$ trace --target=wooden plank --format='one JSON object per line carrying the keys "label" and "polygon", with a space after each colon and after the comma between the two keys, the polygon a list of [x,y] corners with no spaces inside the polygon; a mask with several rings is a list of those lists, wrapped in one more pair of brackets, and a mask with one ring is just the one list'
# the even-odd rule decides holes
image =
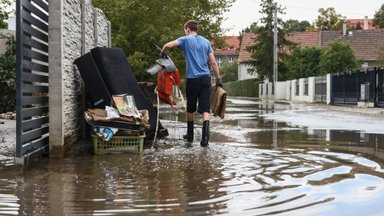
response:
{"label": "wooden plank", "polygon": [[45,32],[48,32],[48,25],[40,20],[39,20],[31,15],[31,14],[26,11],[24,11],[22,12],[23,18],[24,20],[33,25],[37,27]]}
{"label": "wooden plank", "polygon": [[36,140],[42,138],[42,136],[47,135],[49,132],[49,128],[48,126],[44,126],[40,128],[37,128],[33,130],[23,133],[22,138],[22,143],[31,142],[29,141]]}
{"label": "wooden plank", "polygon": [[43,124],[47,124],[49,121],[49,117],[47,116],[43,116],[43,117],[31,119],[29,120],[23,120],[22,124],[22,128],[23,134],[30,130],[31,130],[42,127]]}
{"label": "wooden plank", "polygon": [[[49,82],[49,77],[47,76],[36,74],[24,72],[22,74],[22,81],[34,82],[47,83]],[[22,85],[21,88],[23,87]]]}
{"label": "wooden plank", "polygon": [[40,41],[35,40],[30,37],[24,35],[22,39],[23,40],[23,44],[34,48],[42,51],[48,53],[48,45],[38,42]]}
{"label": "wooden plank", "polygon": [[43,106],[41,107],[25,108],[21,110],[22,116],[23,119],[28,118],[34,116],[39,116],[44,115],[49,113],[49,107],[47,106]]}
{"label": "wooden plank", "polygon": [[25,47],[23,52],[25,57],[26,57],[37,60],[44,62],[48,62],[48,56],[31,50],[26,48]]}
{"label": "wooden plank", "polygon": [[47,32],[44,33],[36,29],[32,28],[32,26],[24,22],[22,24],[23,33],[29,35],[33,36],[43,41],[48,42],[48,37]]}
{"label": "wooden plank", "polygon": [[47,104],[49,100],[48,101],[48,96],[22,96],[22,106],[30,105],[35,104]]}
{"label": "wooden plank", "polygon": [[26,70],[30,71],[33,70],[35,71],[44,72],[48,73],[49,69],[50,68],[46,65],[43,65],[36,62],[32,62],[27,60],[24,60],[22,64],[22,68],[25,69],[22,71],[28,71]]}
{"label": "wooden plank", "polygon": [[30,1],[22,1],[23,8],[29,10],[27,11],[31,12],[37,16],[41,19],[48,23],[48,15],[39,9],[34,5],[32,5]]}
{"label": "wooden plank", "polygon": [[28,143],[23,144],[21,151],[22,155],[25,155],[32,152],[36,152],[36,150],[40,151],[43,149],[48,148],[49,141],[49,137],[48,136],[44,136],[41,138]]}
{"label": "wooden plank", "polygon": [[22,87],[22,92],[25,93],[48,93],[49,87],[47,86],[42,86],[30,84],[23,84]]}
{"label": "wooden plank", "polygon": [[47,12],[48,12],[49,8],[48,4],[44,2],[41,0],[31,0],[31,2],[35,3],[37,5],[42,9]]}

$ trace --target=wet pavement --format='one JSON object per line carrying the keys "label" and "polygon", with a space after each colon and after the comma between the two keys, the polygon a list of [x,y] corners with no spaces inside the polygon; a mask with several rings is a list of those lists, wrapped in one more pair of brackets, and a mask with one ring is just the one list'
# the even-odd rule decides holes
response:
{"label": "wet pavement", "polygon": [[89,143],[82,143],[84,151],[74,153],[62,160],[42,159],[34,162],[30,169],[23,170],[13,164],[13,160],[8,157],[0,158],[0,215],[312,215],[384,215],[382,204],[384,197],[384,128],[380,124],[384,120],[383,116],[351,113],[340,110],[332,110],[322,107],[294,106],[290,104],[275,103],[246,98],[231,98],[228,103],[225,119],[213,118],[211,122],[211,139],[209,148],[200,148],[201,124],[198,120],[195,132],[195,142],[191,145],[180,139],[186,130],[183,114],[175,115],[162,109],[162,124],[168,129],[170,136],[159,141],[155,149],[145,149],[143,154],[92,155]]}

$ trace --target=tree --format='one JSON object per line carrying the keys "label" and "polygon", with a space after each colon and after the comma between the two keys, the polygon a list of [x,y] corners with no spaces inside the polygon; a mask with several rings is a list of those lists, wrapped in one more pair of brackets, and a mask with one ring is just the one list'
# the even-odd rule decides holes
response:
{"label": "tree", "polygon": [[[260,19],[261,25],[256,30],[255,32],[257,36],[256,39],[255,44],[247,48],[248,51],[252,52],[251,56],[254,60],[249,61],[248,64],[254,67],[255,71],[261,79],[267,78],[272,81],[273,75],[273,54],[274,48],[273,37],[274,22],[273,15],[275,5],[273,5],[273,0],[262,0],[260,5],[261,7],[260,13],[265,15]],[[284,48],[288,48],[289,50],[295,45],[287,40],[286,40],[285,36],[287,33],[284,28],[281,27],[283,22],[280,17],[277,19],[278,25],[278,33],[279,63],[278,61],[279,66],[278,75],[279,79],[284,76],[284,74],[286,71],[281,60],[284,60],[286,53],[283,52]],[[281,6],[277,6],[276,10],[278,14],[283,14],[284,10]]]}
{"label": "tree", "polygon": [[384,28],[384,4],[382,4],[380,9],[377,11],[376,12],[374,16],[373,22],[373,26],[379,27],[380,28]]}
{"label": "tree", "polygon": [[227,82],[236,81],[238,78],[238,63],[236,62],[232,62],[234,63],[227,63],[223,65],[220,69],[220,73],[222,78],[222,82]]}
{"label": "tree", "polygon": [[325,9],[321,8],[317,11],[320,13],[315,21],[315,27],[319,30],[338,30],[342,29],[344,19],[346,18],[341,15],[336,13],[335,9],[332,7]]}
{"label": "tree", "polygon": [[358,21],[354,29],[357,30],[361,30],[362,28],[361,29],[361,25],[360,21]]}
{"label": "tree", "polygon": [[15,39],[13,35],[6,34],[0,34],[0,39],[5,39],[7,48],[4,54],[0,55],[0,93],[1,91],[0,100],[0,113],[11,111],[15,111],[16,102],[15,97],[16,99],[16,70],[15,66],[16,64],[16,48]]}
{"label": "tree", "polygon": [[7,28],[8,25],[7,20],[10,15],[14,13],[15,10],[13,6],[15,2],[15,0],[0,0],[0,7],[1,5],[0,14],[0,29],[5,28]]}
{"label": "tree", "polygon": [[298,31],[306,31],[306,30],[310,25],[311,24],[307,21],[301,21],[290,19],[283,23],[284,28],[289,32]]}
{"label": "tree", "polygon": [[353,51],[349,44],[345,42],[340,39],[336,39],[328,45],[322,54],[320,58],[320,62],[321,72],[323,74],[339,72],[344,72],[356,69],[358,68],[358,61],[357,61]]}
{"label": "tree", "polygon": [[[187,20],[194,19],[199,22],[199,34],[206,37],[210,40],[216,36],[220,36],[221,30],[221,24],[223,20],[223,13],[228,10],[234,0],[219,0],[215,1],[205,0],[170,0],[166,1],[154,0],[141,1],[135,0],[114,0],[113,7],[110,0],[93,0],[94,6],[103,10],[112,25],[112,45],[123,49],[128,56],[128,60],[131,65],[138,80],[147,80],[151,78],[145,71],[149,67],[154,64],[159,55],[158,51],[154,48],[153,43],[161,46],[167,42],[184,35],[183,26]],[[181,72],[185,70],[185,61],[180,49],[172,49],[170,55]]]}
{"label": "tree", "polygon": [[305,47],[307,48],[299,49],[295,49],[291,56],[290,56],[286,62],[287,68],[288,66],[289,74],[288,79],[295,79],[313,76],[317,76],[320,75],[320,57],[322,52],[322,48],[312,47]]}

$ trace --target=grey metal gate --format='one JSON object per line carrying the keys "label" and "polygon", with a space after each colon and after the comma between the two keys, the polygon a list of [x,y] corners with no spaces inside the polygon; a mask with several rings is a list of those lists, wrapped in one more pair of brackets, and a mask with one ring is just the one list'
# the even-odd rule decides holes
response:
{"label": "grey metal gate", "polygon": [[16,17],[17,17],[16,26],[17,53],[16,60],[16,101],[17,105],[16,138],[16,156],[18,163],[23,163],[25,158],[40,156],[45,153],[48,153],[49,118],[48,99],[48,13],[48,0],[17,0]]}
{"label": "grey metal gate", "polygon": [[326,103],[327,95],[327,85],[326,76],[321,76],[319,77],[315,77],[315,102],[324,103]]}
{"label": "grey metal gate", "polygon": [[384,69],[382,68],[378,70],[376,74],[377,84],[376,104],[376,105],[380,107],[384,107]]}
{"label": "grey metal gate", "polygon": [[376,69],[370,69],[370,70],[355,72],[350,72],[338,73],[332,74],[331,86],[332,92],[332,96],[331,100],[333,104],[346,104],[357,105],[358,101],[361,100],[361,96],[360,92],[361,88],[361,84],[369,84],[369,92],[368,101],[373,101],[374,97],[375,77]]}

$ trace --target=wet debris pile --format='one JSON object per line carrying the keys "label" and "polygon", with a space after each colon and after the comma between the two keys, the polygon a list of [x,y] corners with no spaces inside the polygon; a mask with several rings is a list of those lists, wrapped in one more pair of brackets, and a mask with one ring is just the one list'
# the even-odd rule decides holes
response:
{"label": "wet debris pile", "polygon": [[0,119],[12,120],[16,120],[16,113],[14,112],[8,112],[4,113],[1,113],[0,115]]}

